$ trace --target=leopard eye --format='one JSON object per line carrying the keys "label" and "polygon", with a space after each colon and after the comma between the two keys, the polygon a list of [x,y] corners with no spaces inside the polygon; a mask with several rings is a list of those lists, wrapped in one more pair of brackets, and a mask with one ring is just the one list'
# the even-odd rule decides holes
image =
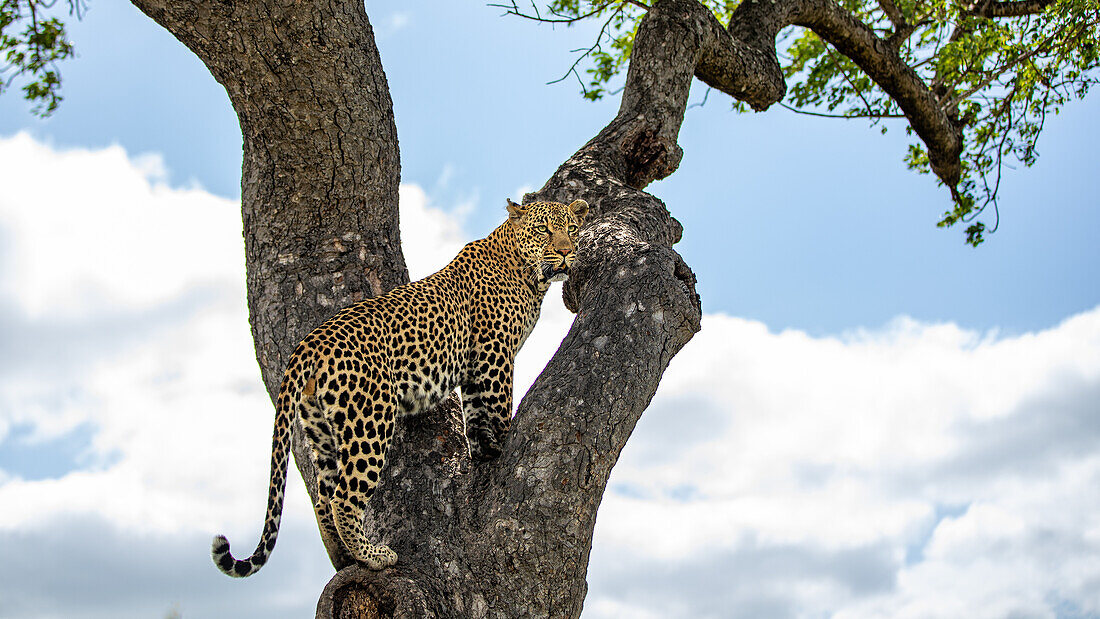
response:
{"label": "leopard eye", "polygon": [[574,225],[569,225],[568,230],[568,234],[572,236],[573,235],[575,235],[578,229],[578,226]]}
{"label": "leopard eye", "polygon": [[545,225],[541,225],[537,227],[536,226],[535,231],[541,234],[545,235],[549,234],[549,228]]}

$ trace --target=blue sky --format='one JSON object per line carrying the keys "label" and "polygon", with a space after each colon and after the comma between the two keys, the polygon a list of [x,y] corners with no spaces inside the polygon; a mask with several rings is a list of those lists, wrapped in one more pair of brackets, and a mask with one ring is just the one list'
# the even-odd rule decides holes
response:
{"label": "blue sky", "polygon": [[[1100,616],[1100,409],[1100,256],[1095,141],[1100,129],[1098,101],[1079,102],[1048,121],[1035,168],[1009,171],[1002,188],[1001,229],[977,250],[963,245],[961,232],[934,228],[948,197],[932,180],[904,170],[901,126],[884,135],[862,123],[806,118],[778,109],[762,114],[734,115],[723,96],[712,92],[706,106],[689,109],[679,142],[686,152],[679,172],[649,187],[685,225],[680,250],[699,276],[705,328],[675,360],[616,469],[597,522],[585,617],[797,617]],[[222,531],[239,545],[259,534],[272,413],[255,364],[246,321],[239,211],[240,133],[226,96],[197,58],[126,3],[93,3],[85,21],[71,26],[80,57],[64,66],[66,100],[52,119],[37,120],[17,97],[0,97],[0,553],[30,561],[0,561],[0,617],[222,615],[226,609],[287,618],[308,612],[330,574],[299,482],[292,481],[280,544],[265,570],[244,582],[226,579],[209,565],[208,538]],[[584,102],[574,81],[547,86],[572,63],[568,50],[588,45],[592,28],[552,29],[505,18],[491,7],[438,2],[413,5],[368,4],[393,96],[401,145],[403,238],[413,274],[426,274],[502,219],[504,199],[534,188],[614,115],[618,101]],[[519,358],[517,388],[522,394],[569,326],[569,316],[551,293],[539,327]]]}

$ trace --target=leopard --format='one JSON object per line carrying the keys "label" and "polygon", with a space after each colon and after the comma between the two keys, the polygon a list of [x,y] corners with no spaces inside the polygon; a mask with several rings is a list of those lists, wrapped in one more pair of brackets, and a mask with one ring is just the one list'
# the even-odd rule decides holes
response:
{"label": "leopard", "polygon": [[550,283],[567,280],[575,260],[578,235],[590,207],[579,198],[568,205],[546,201],[518,204],[508,199],[506,220],[486,237],[467,244],[450,263],[436,273],[343,308],[303,338],[290,357],[277,394],[266,515],[260,541],[248,559],[234,559],[226,536],[216,535],[210,549],[215,565],[231,577],[248,577],[265,565],[276,543],[281,520],[292,429],[297,418],[309,443],[317,475],[314,511],[326,540],[340,540],[355,562],[377,571],[396,564],[398,555],[386,545],[368,542],[364,528],[364,511],[379,482],[397,424],[403,418],[431,410],[458,388],[470,460],[479,466],[500,456],[511,425],[515,356],[533,330]]}

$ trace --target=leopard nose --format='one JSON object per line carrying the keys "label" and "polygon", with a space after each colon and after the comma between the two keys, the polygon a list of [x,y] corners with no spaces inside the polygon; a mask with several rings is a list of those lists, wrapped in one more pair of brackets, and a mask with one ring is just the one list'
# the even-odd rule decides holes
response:
{"label": "leopard nose", "polygon": [[571,252],[571,250],[567,248],[562,248],[564,249],[557,249],[556,252],[562,256],[564,257],[568,256]]}

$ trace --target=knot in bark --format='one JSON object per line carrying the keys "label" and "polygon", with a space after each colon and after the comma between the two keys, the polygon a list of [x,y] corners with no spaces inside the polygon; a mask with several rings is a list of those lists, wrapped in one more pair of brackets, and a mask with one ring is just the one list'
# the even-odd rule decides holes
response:
{"label": "knot in bark", "polygon": [[647,124],[642,124],[629,130],[620,143],[620,149],[625,161],[624,181],[633,188],[642,189],[653,181],[665,178],[677,169],[683,155],[682,149],[673,141],[671,142],[660,134],[655,128]]}

